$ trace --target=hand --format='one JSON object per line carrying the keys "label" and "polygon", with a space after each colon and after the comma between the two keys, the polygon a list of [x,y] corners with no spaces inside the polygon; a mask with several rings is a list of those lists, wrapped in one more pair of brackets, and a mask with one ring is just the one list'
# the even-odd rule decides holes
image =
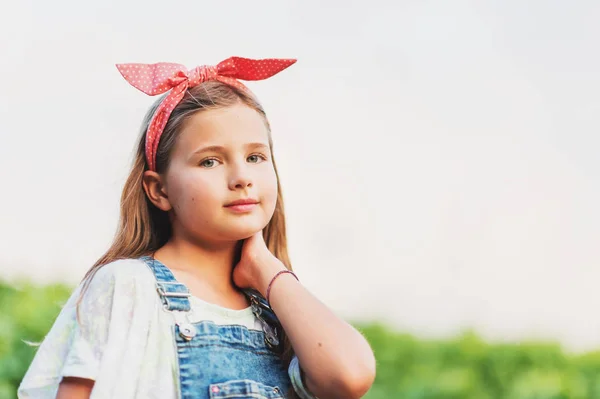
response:
{"label": "hand", "polygon": [[268,285],[271,279],[278,271],[286,269],[282,262],[273,255],[267,247],[264,240],[262,231],[259,231],[249,238],[244,240],[239,263],[234,267],[233,274],[233,280],[235,285],[241,288],[252,288],[258,291],[264,296]]}

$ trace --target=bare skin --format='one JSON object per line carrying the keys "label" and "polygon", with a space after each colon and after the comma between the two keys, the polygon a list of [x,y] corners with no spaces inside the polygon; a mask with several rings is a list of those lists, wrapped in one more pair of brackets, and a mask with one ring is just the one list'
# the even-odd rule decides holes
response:
{"label": "bare skin", "polygon": [[[276,202],[277,182],[268,145],[268,132],[260,115],[242,104],[222,109],[206,111],[193,116],[182,132],[174,149],[168,170],[162,175],[149,171],[144,174],[144,189],[154,206],[170,214],[173,234],[171,240],[156,252],[155,257],[170,268],[177,279],[187,286],[193,295],[212,303],[231,309],[243,309],[250,305],[239,288],[254,288],[265,296],[267,287],[277,272],[285,269],[284,264],[267,249],[261,232],[272,217]],[[321,399],[336,398],[354,399],[362,397],[372,385],[375,375],[375,359],[369,344],[359,332],[332,312],[290,274],[283,274],[277,278],[270,291],[270,302],[289,338],[301,365],[307,388]],[[66,378],[61,383],[57,398],[88,398],[94,381]],[[258,204],[249,212],[233,212],[226,204],[241,198],[255,198]],[[234,266],[235,252],[240,250],[242,244],[240,261]],[[202,149],[212,147],[208,152]]]}
{"label": "bare skin", "polygon": [[76,399],[85,398],[89,398],[94,384],[93,380],[71,377],[64,377],[61,382],[57,394],[57,399],[67,399],[71,398]]}

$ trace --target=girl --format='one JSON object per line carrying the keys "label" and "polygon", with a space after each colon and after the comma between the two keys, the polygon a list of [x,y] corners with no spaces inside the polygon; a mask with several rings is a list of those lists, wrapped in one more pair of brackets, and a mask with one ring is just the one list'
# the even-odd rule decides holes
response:
{"label": "girl", "polygon": [[135,160],[122,194],[120,222],[114,243],[89,271],[74,292],[41,345],[17,392],[20,398],[173,398],[193,399],[216,398],[361,398],[372,385],[375,372],[375,357],[362,335],[334,314],[305,289],[293,273],[288,259],[282,196],[274,159],[270,128],[265,112],[252,93],[236,79],[263,80],[290,66],[295,60],[255,60],[233,57],[213,67],[204,66],[188,71],[180,64],[128,64],[116,66],[128,82],[151,96],[169,91],[155,103],[145,118]]}

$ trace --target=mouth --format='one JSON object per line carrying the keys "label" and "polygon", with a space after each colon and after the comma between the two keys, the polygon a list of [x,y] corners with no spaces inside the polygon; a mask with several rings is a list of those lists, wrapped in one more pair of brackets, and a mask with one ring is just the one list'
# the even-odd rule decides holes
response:
{"label": "mouth", "polygon": [[253,199],[243,199],[241,200],[234,201],[224,206],[225,208],[236,213],[244,213],[251,212],[254,208],[258,206],[259,202]]}

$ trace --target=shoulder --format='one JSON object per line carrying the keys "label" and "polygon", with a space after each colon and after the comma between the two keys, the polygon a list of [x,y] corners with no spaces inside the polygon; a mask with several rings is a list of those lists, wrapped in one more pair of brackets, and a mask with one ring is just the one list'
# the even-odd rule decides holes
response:
{"label": "shoulder", "polygon": [[92,296],[99,293],[109,294],[115,291],[121,291],[126,290],[137,296],[142,295],[154,295],[155,291],[155,280],[154,275],[150,269],[142,259],[119,259],[101,266],[98,269],[90,278],[88,290]]}
{"label": "shoulder", "polygon": [[119,282],[143,282],[152,283],[154,280],[154,275],[150,269],[142,259],[119,259],[101,266],[99,268],[93,276],[91,281],[104,282],[116,281]]}

